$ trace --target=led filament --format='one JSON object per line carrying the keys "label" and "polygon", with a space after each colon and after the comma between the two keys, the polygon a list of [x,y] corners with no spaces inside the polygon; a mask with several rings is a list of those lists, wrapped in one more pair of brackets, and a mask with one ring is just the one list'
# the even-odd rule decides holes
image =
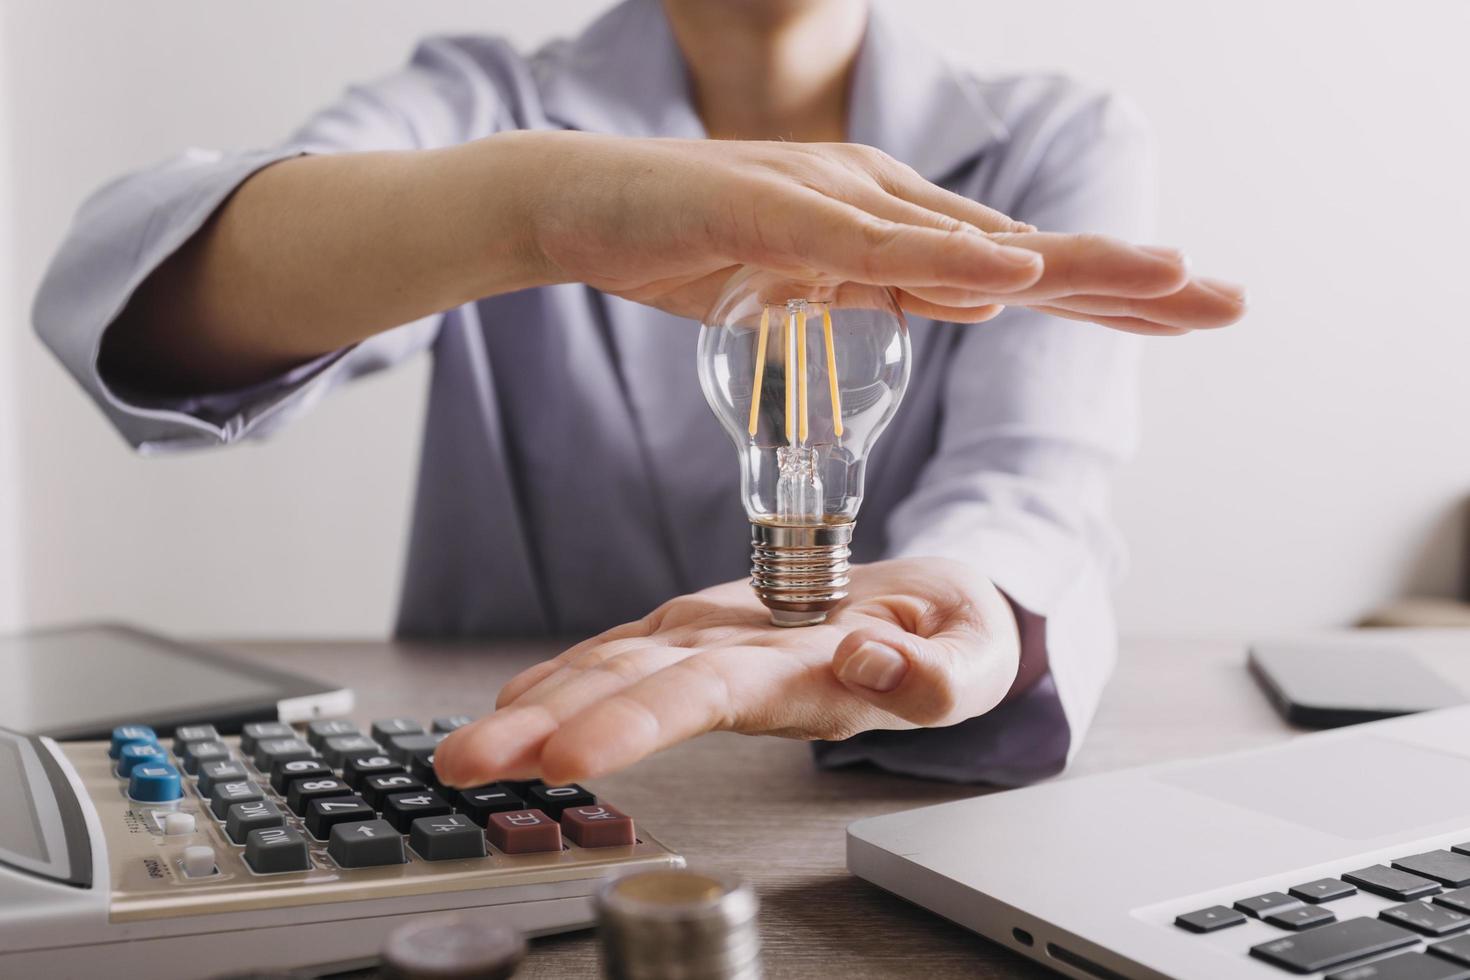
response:
{"label": "led filament", "polygon": [[[808,305],[805,300],[791,300],[782,308],[784,335],[790,340],[786,345],[786,438],[792,446],[809,441],[808,370],[806,344]],[[834,433],[839,439],[843,433],[841,399],[838,384],[831,312],[827,304],[813,304],[820,309],[823,322],[823,342]],[[748,426],[748,434],[754,438],[758,433],[761,389],[766,367],[772,306],[764,306],[761,313]],[[799,427],[792,422],[796,414],[792,410],[792,360],[797,362],[798,379],[795,387],[799,408]]]}

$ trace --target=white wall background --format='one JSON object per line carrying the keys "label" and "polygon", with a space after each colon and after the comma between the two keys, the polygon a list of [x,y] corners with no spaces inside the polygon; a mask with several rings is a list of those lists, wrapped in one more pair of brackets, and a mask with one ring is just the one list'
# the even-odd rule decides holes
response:
{"label": "white wall background", "polygon": [[[1134,550],[1133,570],[1120,596],[1124,628],[1136,631],[1253,631],[1345,622],[1392,593],[1453,591],[1459,571],[1459,502],[1470,490],[1470,343],[1466,229],[1470,224],[1470,123],[1461,103],[1470,89],[1470,5],[1451,1],[1244,0],[1226,5],[1147,0],[1021,2],[905,0],[900,9],[916,28],[969,63],[995,69],[1059,68],[1130,94],[1157,126],[1164,178],[1161,241],[1186,245],[1198,267],[1251,284],[1254,314],[1231,332],[1151,344],[1147,371],[1145,451],[1119,482],[1118,509]],[[0,71],[9,111],[11,203],[0,216],[0,629],[80,617],[119,616],[174,630],[219,634],[383,634],[392,619],[405,534],[425,376],[423,364],[356,386],[268,445],[148,462],[133,457],[29,333],[27,307],[46,260],[83,195],[109,176],[189,145],[244,146],[272,141],[352,79],[375,76],[400,62],[417,34],[448,29],[497,31],[526,46],[579,27],[605,3],[497,4],[459,0],[407,5],[386,0],[267,0],[228,6],[177,0],[6,0],[0,8]],[[4,232],[20,245],[6,263]]]}
{"label": "white wall background", "polygon": [[[12,152],[12,130],[8,117],[9,100],[5,73],[0,71],[0,628],[20,620],[22,607],[20,592],[22,558],[19,535],[20,499],[19,430],[16,394],[15,361],[21,335],[19,329],[7,329],[13,324],[18,328],[20,321],[9,316],[17,307],[13,277],[16,263],[13,242],[14,223],[13,182],[10,175]],[[0,65],[7,48],[8,11],[0,5]]]}

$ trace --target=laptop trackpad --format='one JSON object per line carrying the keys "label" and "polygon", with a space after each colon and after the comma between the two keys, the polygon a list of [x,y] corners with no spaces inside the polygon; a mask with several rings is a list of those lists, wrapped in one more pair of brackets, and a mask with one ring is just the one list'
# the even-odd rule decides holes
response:
{"label": "laptop trackpad", "polygon": [[1403,837],[1415,829],[1457,820],[1463,822],[1470,809],[1470,758],[1380,737],[1365,735],[1285,747],[1277,751],[1207,762],[1157,774],[1154,779],[1230,804],[1254,810],[1310,829],[1358,840],[1393,835]]}

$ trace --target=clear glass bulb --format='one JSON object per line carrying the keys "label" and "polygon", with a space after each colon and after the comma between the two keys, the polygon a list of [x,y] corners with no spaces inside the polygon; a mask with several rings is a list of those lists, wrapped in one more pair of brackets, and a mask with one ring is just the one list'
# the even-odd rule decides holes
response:
{"label": "clear glass bulb", "polygon": [[738,448],[744,503],[753,528],[752,584],[779,626],[818,623],[847,594],[848,546],[862,498],[866,457],[901,401],[910,373],[910,346],[906,322],[891,289],[868,285],[803,283],[748,268],[732,277],[702,326],[698,352],[699,376],[706,400]]}

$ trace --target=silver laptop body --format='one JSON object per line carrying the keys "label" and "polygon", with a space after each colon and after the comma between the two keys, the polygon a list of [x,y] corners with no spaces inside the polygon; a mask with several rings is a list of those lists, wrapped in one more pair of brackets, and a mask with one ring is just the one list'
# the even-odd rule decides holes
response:
{"label": "silver laptop body", "polygon": [[[1426,895],[1431,918],[1450,912],[1446,934],[1435,938],[1407,929],[1414,942],[1310,971],[1287,969],[1250,952],[1265,944],[1285,958],[1306,962],[1329,938],[1288,930],[1248,916],[1246,922],[1199,934],[1174,924],[1177,916],[1274,892],[1470,842],[1470,706],[1307,735],[1265,749],[1089,776],[857,821],[847,829],[847,862],[852,873],[1067,975],[1080,978],[1283,978],[1298,974],[1331,975],[1470,933],[1470,914],[1462,927],[1450,909]],[[1339,923],[1364,918],[1384,922],[1379,913],[1405,903],[1359,889],[1356,894],[1314,906],[1332,911]],[[1455,963],[1440,949],[1431,962],[1398,964],[1452,977]],[[1370,980],[1388,967],[1352,974],[1347,980]],[[1437,896],[1452,903],[1453,882],[1444,882]],[[1357,932],[1393,933],[1359,923]]]}

